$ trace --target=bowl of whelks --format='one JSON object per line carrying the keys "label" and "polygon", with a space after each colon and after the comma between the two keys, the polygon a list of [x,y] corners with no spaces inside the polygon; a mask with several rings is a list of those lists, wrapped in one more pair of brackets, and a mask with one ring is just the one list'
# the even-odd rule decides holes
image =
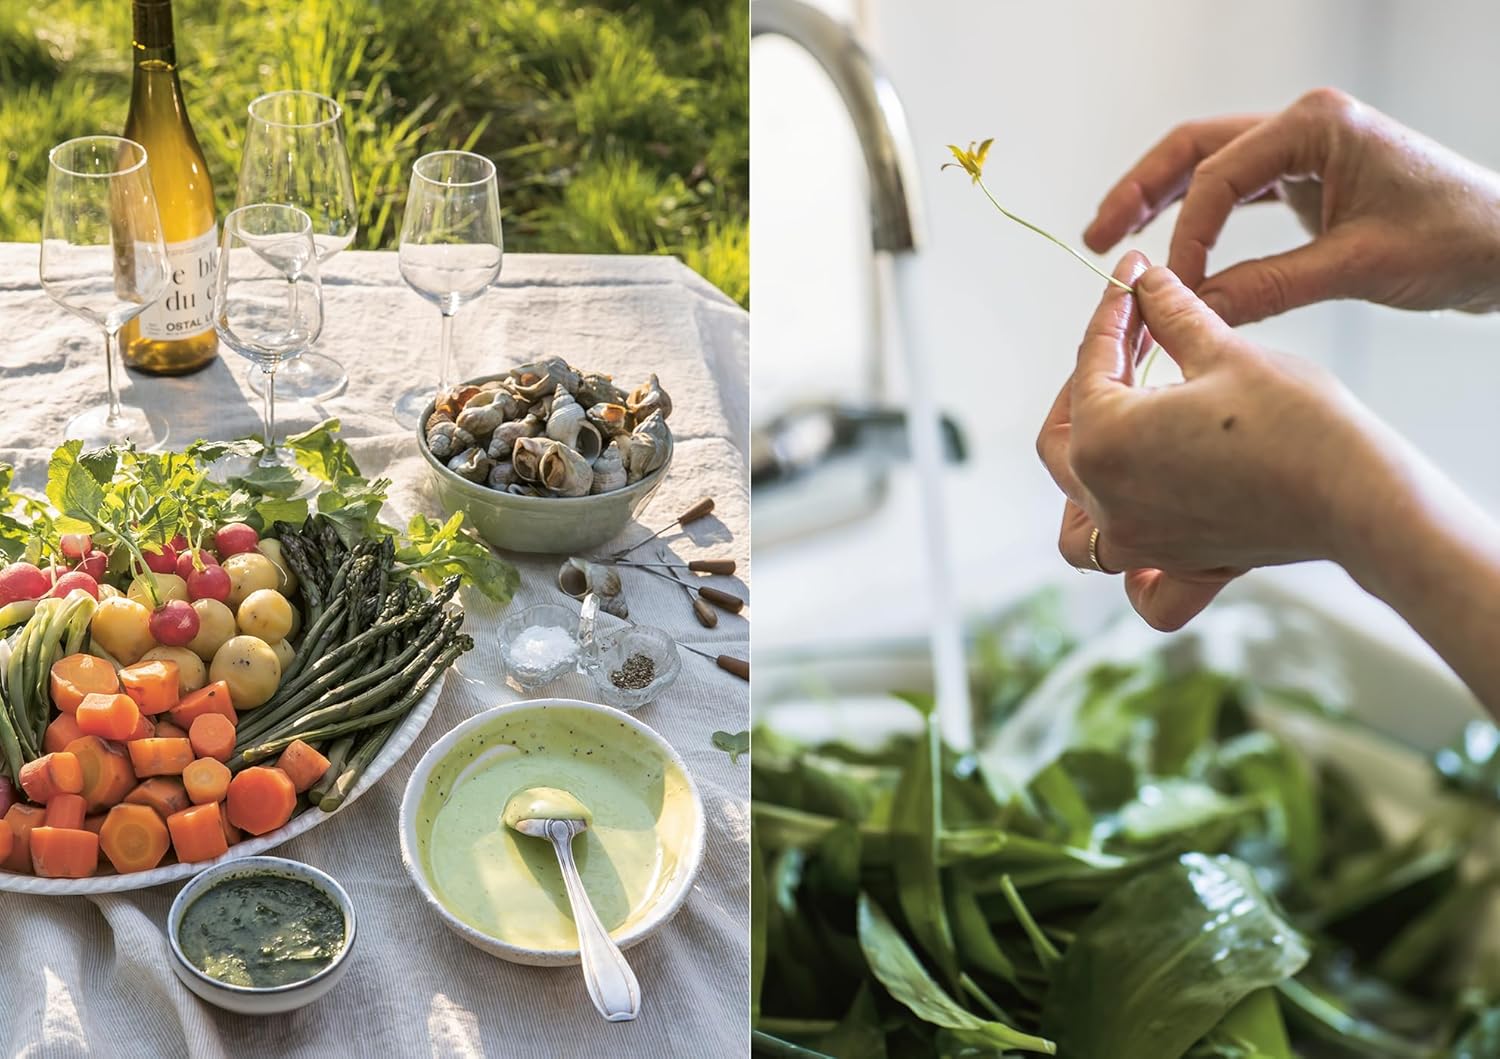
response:
{"label": "bowl of whelks", "polygon": [[706,820],[698,791],[679,754],[651,728],[612,707],[568,699],[537,699],[492,708],[456,726],[427,751],[410,777],[400,810],[400,837],[403,862],[425,900],[453,932],[472,945],[511,962],[543,966],[578,964],[577,936],[562,875],[550,843],[507,828],[501,817],[512,798],[539,788],[563,792],[584,805],[591,825],[573,840],[573,850],[585,887],[604,925],[621,949],[629,948],[665,925],[685,901],[702,860]]}
{"label": "bowl of whelks", "polygon": [[472,380],[440,395],[425,409],[418,427],[418,447],[427,463],[440,501],[448,512],[461,510],[490,545],[511,551],[570,554],[594,548],[613,538],[642,510],[660,484],[672,459],[673,439],[667,420],[673,404],[655,374],[629,392],[622,389],[607,375],[577,369],[558,356]]}

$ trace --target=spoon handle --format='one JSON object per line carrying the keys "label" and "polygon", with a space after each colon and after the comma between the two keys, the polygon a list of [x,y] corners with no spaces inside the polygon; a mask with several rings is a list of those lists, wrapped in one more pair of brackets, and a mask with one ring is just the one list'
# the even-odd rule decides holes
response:
{"label": "spoon handle", "polygon": [[638,1015],[641,996],[637,980],[626,959],[600,920],[584,887],[571,851],[572,832],[564,822],[554,821],[548,824],[548,833],[557,854],[566,886],[578,935],[582,969],[588,991],[597,1009],[608,1022],[632,1020]]}

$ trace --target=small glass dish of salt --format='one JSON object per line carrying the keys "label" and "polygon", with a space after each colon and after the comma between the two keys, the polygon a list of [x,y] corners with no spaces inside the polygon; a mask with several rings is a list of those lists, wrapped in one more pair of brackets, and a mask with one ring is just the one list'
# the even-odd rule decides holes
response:
{"label": "small glass dish of salt", "polygon": [[552,604],[538,604],[511,616],[500,624],[498,635],[501,656],[509,682],[523,691],[536,690],[577,669],[579,647],[576,630],[579,616],[569,608]]}

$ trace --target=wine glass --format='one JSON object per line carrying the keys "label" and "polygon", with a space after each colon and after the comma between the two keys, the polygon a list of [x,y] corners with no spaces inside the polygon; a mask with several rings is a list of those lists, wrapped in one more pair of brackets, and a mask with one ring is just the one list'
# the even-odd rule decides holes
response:
{"label": "wine glass", "polygon": [[107,402],[74,415],[64,426],[64,437],[83,440],[87,448],[129,442],[146,449],[163,445],[169,431],[164,421],[120,400],[118,389],[116,337],[122,326],[164,295],[171,282],[144,146],[119,136],[96,135],[67,140],[50,150],[39,268],[40,283],[52,299],[76,315],[102,328],[105,338]]}
{"label": "wine glass", "polygon": [[[439,357],[438,393],[448,390],[450,383],[453,319],[460,307],[482,295],[500,274],[503,245],[495,166],[488,158],[465,151],[439,151],[422,156],[415,163],[402,227],[398,258],[402,277],[411,288],[441,309],[442,323]],[[398,422],[407,427],[415,426],[433,390],[421,384],[400,395],[393,409]]]}
{"label": "wine glass", "polygon": [[289,466],[294,462],[288,450],[278,449],[275,416],[276,373],[281,364],[305,353],[322,329],[322,290],[310,216],[299,208],[278,204],[255,204],[237,208],[225,218],[215,286],[215,329],[220,339],[258,368],[263,377],[265,432],[260,467]]}
{"label": "wine glass", "polygon": [[[330,97],[310,91],[288,90],[261,95],[250,104],[245,143],[239,171],[236,206],[273,202],[297,207],[309,214],[320,266],[353,242],[358,226],[358,210],[341,121],[342,106]],[[347,385],[347,370],[330,355],[310,352],[289,363],[277,376],[284,395],[309,400],[334,396]],[[252,365],[248,372],[251,389],[259,393],[265,376]]]}

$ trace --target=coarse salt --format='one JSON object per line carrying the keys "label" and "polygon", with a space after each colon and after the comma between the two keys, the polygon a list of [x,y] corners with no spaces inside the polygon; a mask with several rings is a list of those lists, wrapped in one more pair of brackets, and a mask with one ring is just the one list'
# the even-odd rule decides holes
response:
{"label": "coarse salt", "polygon": [[514,638],[510,646],[510,661],[514,666],[533,671],[543,671],[551,669],[575,658],[577,653],[577,644],[571,633],[562,627],[533,625],[526,628]]}

